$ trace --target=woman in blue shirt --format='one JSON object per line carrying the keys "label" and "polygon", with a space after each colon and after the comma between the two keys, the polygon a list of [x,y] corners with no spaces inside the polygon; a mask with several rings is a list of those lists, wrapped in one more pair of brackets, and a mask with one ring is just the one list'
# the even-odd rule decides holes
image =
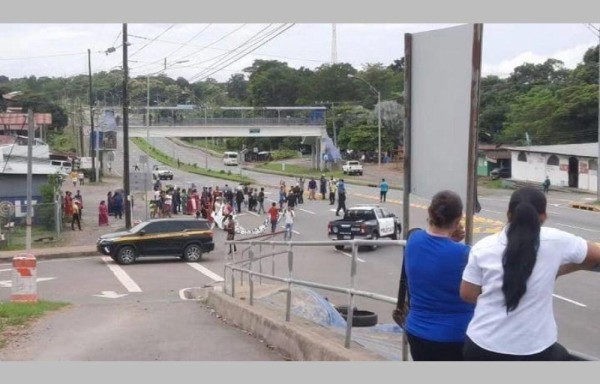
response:
{"label": "woman in blue shirt", "polygon": [[406,333],[413,361],[461,361],[467,326],[473,315],[475,305],[464,302],[460,297],[459,291],[462,274],[467,262],[470,247],[460,242],[465,237],[461,224],[463,206],[460,197],[455,193],[447,190],[436,193],[428,209],[428,229],[413,232],[407,242],[405,257],[408,288],[410,295],[410,309],[406,322]]}

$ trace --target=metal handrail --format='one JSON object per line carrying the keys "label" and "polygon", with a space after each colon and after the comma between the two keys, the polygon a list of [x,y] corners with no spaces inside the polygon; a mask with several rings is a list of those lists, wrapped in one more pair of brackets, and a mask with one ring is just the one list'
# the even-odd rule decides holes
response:
{"label": "metal handrail", "polygon": [[[287,284],[287,290],[285,316],[285,320],[289,322],[291,315],[291,289],[293,285],[316,288],[341,293],[348,294],[348,311],[344,346],[349,349],[351,345],[352,323],[355,296],[362,297],[396,305],[397,298],[387,296],[379,293],[355,289],[355,277],[357,273],[358,246],[369,245],[383,245],[406,246],[406,240],[336,240],[314,241],[271,241],[247,239],[244,240],[234,240],[226,241],[225,244],[248,244],[247,251],[247,258],[236,261],[233,253],[228,257],[226,256],[224,279],[224,293],[235,297],[235,271],[239,272],[240,282],[244,281],[244,274],[248,275],[249,291],[249,304],[254,305],[254,277],[258,275],[261,283],[263,278],[281,282]],[[293,278],[294,257],[293,248],[308,246],[333,246],[335,245],[352,246],[352,253],[350,277],[350,287],[337,286]],[[287,252],[288,270],[287,277],[275,276],[275,256],[282,254]],[[263,273],[260,261],[267,257],[272,257],[272,274]],[[272,246],[272,251],[267,254],[262,254],[262,246]],[[275,252],[275,246],[287,246],[287,251]],[[259,260],[259,271],[255,272],[252,265]],[[259,246],[259,255],[255,257],[254,250],[255,246]],[[408,359],[403,353],[403,361]],[[230,271],[230,279],[226,271]],[[242,251],[242,257],[246,253]],[[401,336],[405,339],[405,333]],[[231,289],[227,290],[228,284]]]}

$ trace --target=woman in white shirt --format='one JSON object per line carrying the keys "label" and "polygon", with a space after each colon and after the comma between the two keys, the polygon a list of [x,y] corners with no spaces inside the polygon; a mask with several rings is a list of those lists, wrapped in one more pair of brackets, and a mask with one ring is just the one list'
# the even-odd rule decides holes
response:
{"label": "woman in white shirt", "polygon": [[292,232],[295,214],[293,208],[287,208],[284,215],[285,231],[283,239],[284,241],[291,240],[292,236]]}
{"label": "woman in white shirt", "polygon": [[546,197],[540,190],[526,186],[514,192],[511,197],[507,213],[508,224],[502,232],[483,238],[472,247],[467,265],[463,273],[460,294],[464,301],[476,304],[474,315],[467,329],[467,337],[463,352],[465,360],[513,361],[518,360],[568,360],[570,357],[566,349],[557,342],[558,334],[553,311],[553,299],[554,283],[557,276],[578,270],[595,268],[600,262],[600,247],[578,236],[553,228],[541,227],[546,219]]}

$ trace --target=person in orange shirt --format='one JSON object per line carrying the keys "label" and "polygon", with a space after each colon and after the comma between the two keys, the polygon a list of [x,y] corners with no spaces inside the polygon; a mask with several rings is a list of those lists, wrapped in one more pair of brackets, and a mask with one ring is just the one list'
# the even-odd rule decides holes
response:
{"label": "person in orange shirt", "polygon": [[270,208],[267,212],[270,218],[271,228],[271,233],[274,233],[276,229],[278,220],[279,212],[279,211],[275,202],[273,202],[271,207]]}

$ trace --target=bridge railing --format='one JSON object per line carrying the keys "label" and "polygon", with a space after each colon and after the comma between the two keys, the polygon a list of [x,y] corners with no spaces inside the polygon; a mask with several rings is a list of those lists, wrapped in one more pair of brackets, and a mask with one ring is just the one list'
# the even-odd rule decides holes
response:
{"label": "bridge railing", "polygon": [[[156,126],[160,127],[171,126],[214,126],[218,125],[235,126],[266,126],[289,125],[324,125],[324,119],[319,119],[301,118],[297,117],[283,118],[220,118],[184,118],[183,120],[164,118],[157,123],[154,120],[150,126]],[[140,116],[131,116],[129,119],[129,124],[135,126],[145,126],[146,122],[144,118]]]}

